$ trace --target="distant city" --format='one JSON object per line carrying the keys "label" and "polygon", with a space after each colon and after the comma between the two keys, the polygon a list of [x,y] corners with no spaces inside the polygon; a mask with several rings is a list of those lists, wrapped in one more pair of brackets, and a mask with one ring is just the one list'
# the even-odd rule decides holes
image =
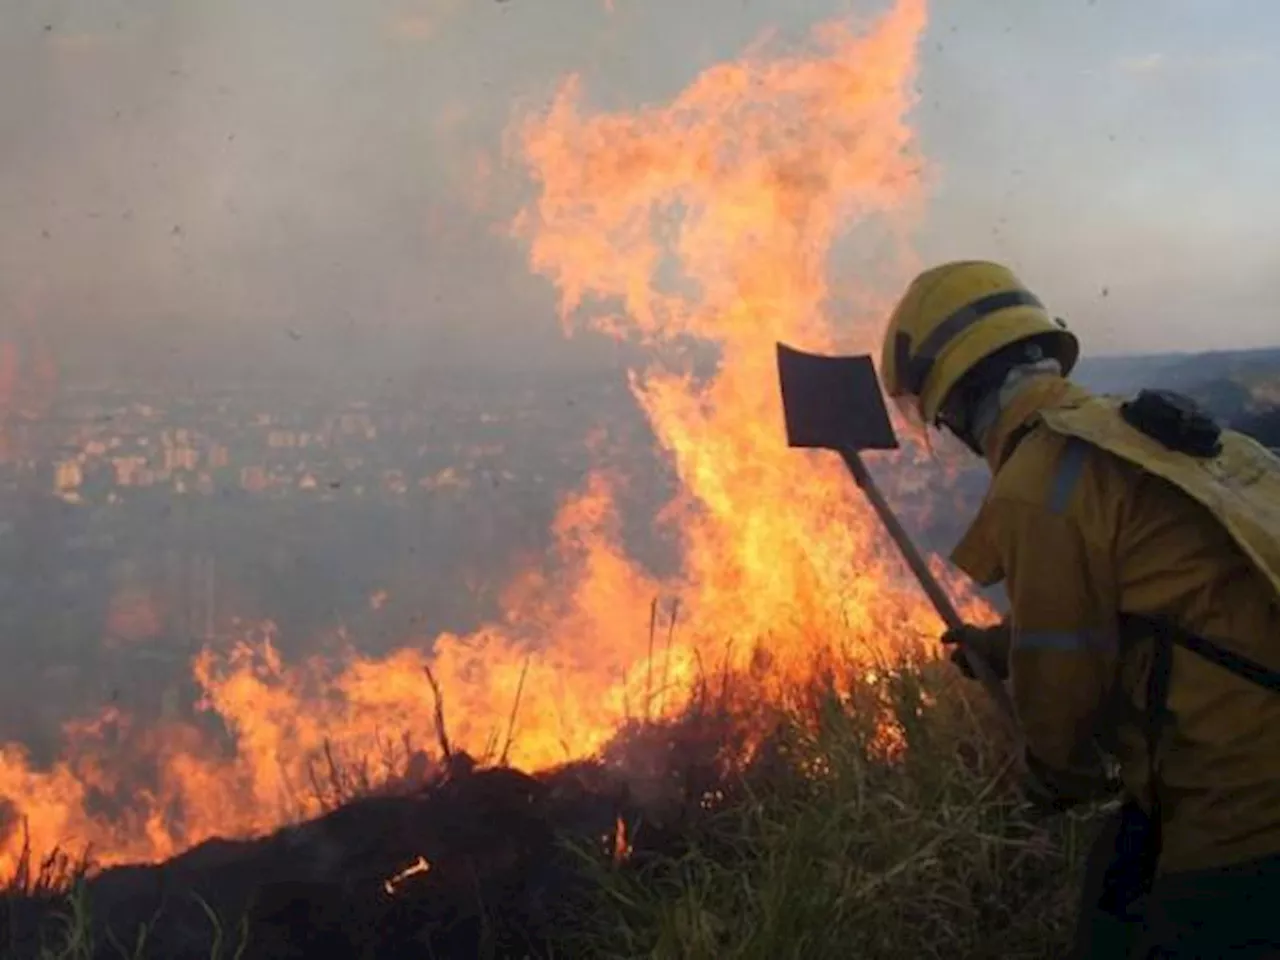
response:
{"label": "distant city", "polygon": [[0,484],[9,491],[36,484],[70,505],[120,504],[135,491],[163,489],[177,495],[223,495],[232,490],[268,496],[308,494],[322,500],[367,496],[404,497],[412,492],[467,488],[474,482],[543,484],[547,479],[536,468],[513,472],[512,465],[525,462],[516,446],[563,434],[565,413],[561,406],[548,408],[545,392],[494,397],[479,390],[418,411],[361,400],[282,413],[252,407],[235,397],[141,401],[120,390],[86,394],[71,389],[48,418],[20,422],[11,427],[10,455],[0,457]]}
{"label": "distant city", "polygon": [[[601,375],[529,385],[512,376],[456,378],[362,399],[319,384],[304,392],[269,384],[169,398],[143,385],[63,385],[54,393],[13,388],[0,444],[0,638],[11,666],[0,674],[0,740],[52,738],[65,717],[116,699],[144,712],[173,710],[193,692],[184,689],[189,658],[204,644],[225,642],[247,624],[269,619],[279,627],[278,643],[288,657],[335,650],[344,641],[372,653],[446,630],[467,630],[500,611],[500,594],[521,567],[544,565],[557,503],[597,465],[618,469],[628,475],[637,551],[644,555],[647,521],[668,489],[646,425],[621,377]],[[35,684],[44,692],[37,705],[24,695]]]}

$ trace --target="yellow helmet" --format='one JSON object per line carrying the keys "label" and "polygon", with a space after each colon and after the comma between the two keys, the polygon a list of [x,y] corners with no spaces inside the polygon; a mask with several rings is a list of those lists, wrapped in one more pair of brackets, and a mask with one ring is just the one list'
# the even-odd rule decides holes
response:
{"label": "yellow helmet", "polygon": [[888,395],[898,401],[912,400],[924,424],[936,424],[943,405],[955,385],[981,362],[1009,345],[1036,338],[1048,356],[1058,360],[1065,375],[1074,367],[1079,355],[1079,342],[1005,266],[985,261],[957,261],[936,266],[916,276],[902,297],[888,322],[882,353],[881,378]]}

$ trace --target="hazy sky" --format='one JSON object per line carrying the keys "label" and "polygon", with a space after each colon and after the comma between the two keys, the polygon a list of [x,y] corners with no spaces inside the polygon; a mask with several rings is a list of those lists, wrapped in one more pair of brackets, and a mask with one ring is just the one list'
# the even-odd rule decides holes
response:
{"label": "hazy sky", "polygon": [[[584,350],[561,342],[549,286],[526,271],[523,250],[494,230],[518,194],[517,172],[481,161],[498,158],[503,129],[518,110],[542,104],[564,74],[581,71],[591,102],[616,107],[668,98],[707,65],[735,55],[769,26],[795,37],[850,6],[829,0],[334,0],[0,0],[0,334],[39,324],[62,351],[107,358],[139,351],[201,356],[214,349],[323,365],[404,364],[411,358],[473,358],[496,342],[510,363],[535,363]],[[927,258],[978,255],[1007,259],[1087,337],[1090,353],[1247,346],[1279,343],[1280,251],[1280,4],[1270,0],[933,0],[914,122],[941,176],[918,247]]]}

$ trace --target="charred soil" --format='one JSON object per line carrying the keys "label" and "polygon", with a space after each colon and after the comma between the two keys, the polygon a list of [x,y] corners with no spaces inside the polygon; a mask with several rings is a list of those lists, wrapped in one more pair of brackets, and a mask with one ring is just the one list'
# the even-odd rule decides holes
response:
{"label": "charred soil", "polygon": [[4,904],[9,956],[38,958],[69,920],[68,904],[82,898],[95,957],[135,956],[140,935],[145,938],[145,957],[208,957],[215,938],[223,943],[226,957],[539,957],[549,955],[550,937],[582,894],[581,851],[595,847],[606,857],[630,848],[626,830],[645,816],[622,779],[600,765],[576,765],[534,777],[506,767],[474,769],[464,765],[411,794],[357,798],[322,817],[252,841],[211,840],[163,864],[113,868],[79,881],[70,898],[61,891],[9,896]]}

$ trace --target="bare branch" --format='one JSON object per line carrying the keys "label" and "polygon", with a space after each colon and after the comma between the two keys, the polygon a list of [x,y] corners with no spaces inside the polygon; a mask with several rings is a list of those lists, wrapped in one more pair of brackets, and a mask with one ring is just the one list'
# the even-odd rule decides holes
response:
{"label": "bare branch", "polygon": [[531,659],[531,651],[525,659],[520,676],[509,720],[506,738],[500,760],[500,766],[508,766],[509,751],[513,741],[514,730],[523,690]]}
{"label": "bare branch", "polygon": [[431,670],[429,664],[423,668],[434,697],[434,709],[437,738],[446,762],[451,761],[453,757],[453,752],[446,732],[442,693],[438,683]]}

